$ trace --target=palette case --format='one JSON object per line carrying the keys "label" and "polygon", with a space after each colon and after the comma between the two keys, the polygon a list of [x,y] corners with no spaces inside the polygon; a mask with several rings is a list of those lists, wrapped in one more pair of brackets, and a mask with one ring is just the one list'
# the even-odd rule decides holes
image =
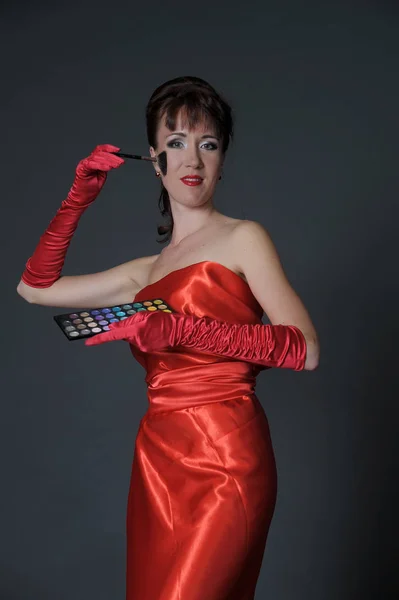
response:
{"label": "palette case", "polygon": [[72,341],[89,338],[104,332],[109,331],[109,324],[116,322],[121,321],[129,317],[138,312],[146,311],[151,312],[160,310],[164,312],[170,313],[174,312],[170,306],[160,298],[148,300],[140,302],[134,302],[110,307],[85,309],[53,316],[55,321],[68,340]]}

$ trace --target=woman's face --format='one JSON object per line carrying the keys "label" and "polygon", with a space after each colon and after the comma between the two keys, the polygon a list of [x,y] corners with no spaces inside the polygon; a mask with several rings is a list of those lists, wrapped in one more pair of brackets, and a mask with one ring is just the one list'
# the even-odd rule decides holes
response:
{"label": "woman's face", "polygon": [[[200,206],[208,202],[212,198],[220,175],[223,162],[223,156],[221,148],[221,141],[218,137],[213,127],[205,124],[199,124],[195,130],[189,130],[181,117],[181,112],[176,119],[176,129],[172,131],[166,127],[164,117],[159,124],[157,135],[157,151],[150,147],[151,157],[165,150],[167,154],[167,175],[161,175],[163,183],[169,194],[171,200],[187,206]],[[155,169],[159,172],[159,166],[154,162]]]}

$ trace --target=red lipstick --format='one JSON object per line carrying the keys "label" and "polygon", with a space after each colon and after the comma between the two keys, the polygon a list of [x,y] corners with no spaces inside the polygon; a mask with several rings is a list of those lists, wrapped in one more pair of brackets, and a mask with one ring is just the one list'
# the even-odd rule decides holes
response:
{"label": "red lipstick", "polygon": [[191,186],[196,186],[201,184],[203,180],[202,177],[201,177],[197,175],[193,175],[191,176],[186,176],[182,178],[181,177],[181,181],[186,185]]}

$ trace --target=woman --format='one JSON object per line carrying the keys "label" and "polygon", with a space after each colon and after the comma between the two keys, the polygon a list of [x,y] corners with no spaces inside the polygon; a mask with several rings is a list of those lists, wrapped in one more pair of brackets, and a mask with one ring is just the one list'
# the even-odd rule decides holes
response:
{"label": "woman", "polygon": [[[169,243],[159,254],[135,259],[104,272],[78,276],[61,276],[65,255],[81,215],[97,196],[105,182],[108,171],[124,164],[116,146],[99,146],[78,165],[73,186],[27,264],[17,291],[29,302],[43,305],[81,307],[114,305],[160,297],[174,309],[175,313],[140,313],[112,326],[110,331],[87,340],[87,346],[119,339],[127,340],[135,357],[147,370],[149,409],[141,422],[136,441],[127,511],[127,600],[253,600],[276,498],[276,467],[267,418],[254,392],[257,373],[272,367],[313,370],[318,366],[319,348],[316,332],[303,304],[287,280],[270,236],[259,223],[227,217],[214,208],[213,199],[233,130],[231,108],[209,84],[196,77],[181,77],[161,85],[153,94],[147,107],[147,132],[152,157],[166,150],[167,168],[165,174],[153,163],[162,186],[160,205],[170,224],[157,232],[166,233]],[[262,325],[263,311],[272,325]]]}

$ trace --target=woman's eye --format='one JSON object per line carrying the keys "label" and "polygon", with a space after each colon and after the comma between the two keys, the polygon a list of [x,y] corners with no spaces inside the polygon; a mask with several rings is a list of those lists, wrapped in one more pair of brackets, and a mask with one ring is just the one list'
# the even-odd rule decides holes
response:
{"label": "woman's eye", "polygon": [[170,148],[180,148],[182,146],[182,142],[178,140],[173,140],[169,142],[168,141],[167,146]]}
{"label": "woman's eye", "polygon": [[210,142],[205,142],[207,143],[203,144],[203,147],[206,147],[207,150],[217,150],[218,147],[217,144]]}

